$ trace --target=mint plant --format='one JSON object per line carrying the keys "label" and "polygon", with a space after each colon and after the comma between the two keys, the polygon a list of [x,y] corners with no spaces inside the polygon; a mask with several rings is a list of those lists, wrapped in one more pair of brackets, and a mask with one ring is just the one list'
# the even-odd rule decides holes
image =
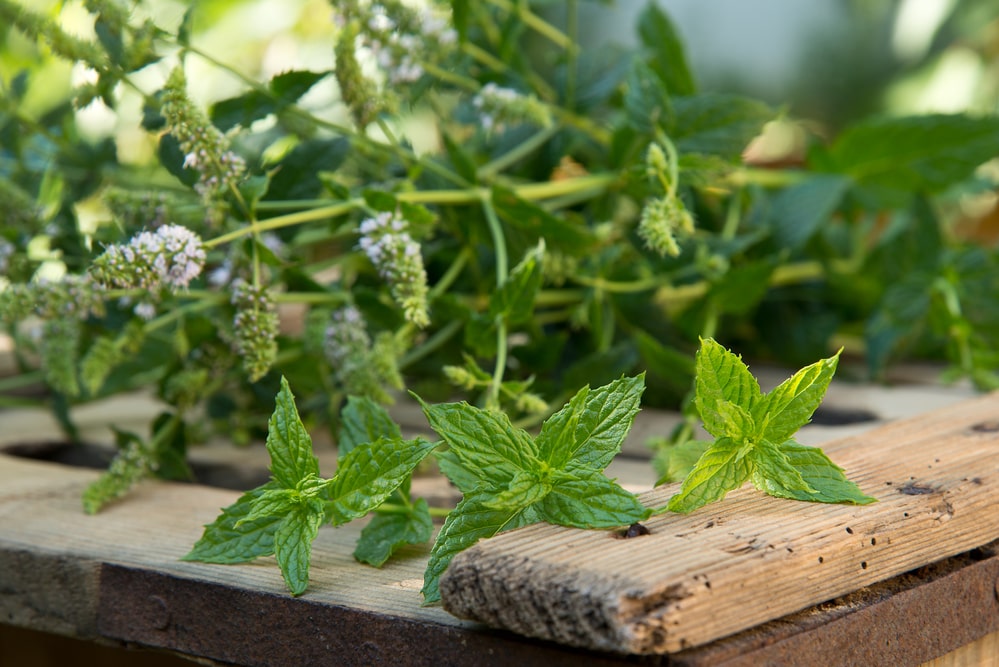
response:
{"label": "mint plant", "polygon": [[620,449],[638,411],[644,387],[644,376],[620,379],[597,389],[583,388],[565,406],[545,421],[536,437],[512,425],[505,414],[476,408],[464,402],[422,406],[431,426],[449,447],[437,455],[441,469],[461,491],[464,497],[446,519],[434,545],[424,578],[423,594],[427,603],[439,600],[438,580],[456,554],[480,540],[505,530],[543,521],[553,524],[584,528],[610,528],[637,522],[650,514],[634,495],[603,475],[603,471]]}
{"label": "mint plant", "polygon": [[874,498],[864,495],[820,449],[801,445],[791,436],[808,422],[821,401],[837,367],[839,354],[803,368],[766,395],[740,358],[711,339],[703,339],[696,357],[695,404],[706,430],[715,438],[713,442],[694,441],[686,448],[703,450],[684,480],[680,491],[669,500],[667,510],[686,514],[720,498],[750,480],[760,490],[777,497],[816,502],[864,504],[875,502]]}
{"label": "mint plant", "polygon": [[[242,495],[234,504],[224,508],[215,522],[206,526],[204,535],[183,559],[214,563],[243,563],[274,554],[291,594],[300,595],[307,588],[312,544],[322,524],[342,525],[377,508],[408,480],[413,470],[436,446],[420,438],[409,440],[380,431],[381,415],[373,414],[370,420],[349,427],[354,433],[359,426],[376,439],[357,442],[339,457],[337,473],[330,479],[320,478],[318,462],[312,451],[312,441],[300,419],[294,399],[286,380],[282,378],[266,444],[271,460],[271,481]],[[362,559],[372,562],[384,561],[383,554],[398,545],[398,538],[389,538],[390,547],[382,547],[383,534],[392,531],[377,525],[362,542]],[[423,541],[429,536],[416,530],[416,541]],[[408,523],[400,532],[408,531]],[[414,508],[414,517],[421,511]]]}

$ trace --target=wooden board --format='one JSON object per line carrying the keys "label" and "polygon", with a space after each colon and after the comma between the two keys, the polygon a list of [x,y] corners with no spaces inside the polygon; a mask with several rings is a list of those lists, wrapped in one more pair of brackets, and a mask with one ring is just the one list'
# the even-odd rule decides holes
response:
{"label": "wooden board", "polygon": [[[747,487],[730,494],[726,500],[684,516],[668,514],[647,521],[651,535],[622,540],[612,533],[536,525],[496,536],[458,555],[441,580],[444,607],[459,616],[528,635],[591,649],[639,654],[672,652],[701,645],[999,538],[999,393],[824,445],[826,451],[877,503],[861,507],[804,503],[774,499]],[[646,506],[662,506],[678,488],[674,484],[642,495]]]}

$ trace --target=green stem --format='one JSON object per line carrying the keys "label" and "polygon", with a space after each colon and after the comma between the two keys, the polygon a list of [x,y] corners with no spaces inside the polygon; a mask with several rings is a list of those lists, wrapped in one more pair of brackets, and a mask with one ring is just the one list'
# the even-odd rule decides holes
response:
{"label": "green stem", "polygon": [[342,215],[364,205],[364,200],[359,198],[337,204],[275,217],[233,231],[219,236],[204,242],[204,248],[209,249],[218,246],[254,233],[272,230]]}
{"label": "green stem", "polygon": [[477,175],[480,180],[487,180],[529,155],[542,146],[558,132],[560,128],[554,125],[550,127],[544,128],[506,153],[499,156],[477,170]]}
{"label": "green stem", "polygon": [[439,348],[461,330],[463,326],[463,322],[459,320],[453,320],[429,337],[422,343],[408,352],[399,359],[398,366],[401,370],[424,358]]}
{"label": "green stem", "polygon": [[[496,270],[497,289],[508,280],[508,261],[506,244],[501,225],[490,198],[483,197],[482,204],[491,236],[494,242]],[[486,405],[491,408],[499,409],[499,396],[507,359],[507,325],[504,317],[499,317],[496,323],[497,329],[497,353],[492,382],[488,391]]]}
{"label": "green stem", "polygon": [[568,51],[574,51],[579,49],[570,37],[531,11],[525,3],[519,2],[515,5],[511,0],[487,0],[492,4],[512,14],[516,14],[523,24],[535,31],[559,47]]}

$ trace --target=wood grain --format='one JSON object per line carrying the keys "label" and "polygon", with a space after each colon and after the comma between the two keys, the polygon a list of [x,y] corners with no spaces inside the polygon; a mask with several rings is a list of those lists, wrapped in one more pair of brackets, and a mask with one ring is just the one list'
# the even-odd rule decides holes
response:
{"label": "wood grain", "polygon": [[[486,540],[456,557],[440,582],[444,605],[453,614],[519,633],[586,648],[627,653],[665,653],[701,645],[999,538],[999,393],[824,445],[826,451],[877,503],[862,507],[802,503],[770,498],[746,486],[724,500],[685,516],[670,514],[648,520],[651,535],[621,540],[615,533],[534,525]],[[674,484],[642,495],[647,506],[660,507],[678,488]]]}

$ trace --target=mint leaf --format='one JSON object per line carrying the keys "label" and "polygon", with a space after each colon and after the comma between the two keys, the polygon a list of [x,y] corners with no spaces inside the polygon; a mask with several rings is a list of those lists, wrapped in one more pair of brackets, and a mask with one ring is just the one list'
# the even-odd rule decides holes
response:
{"label": "mint leaf", "polygon": [[357,446],[341,459],[337,474],[328,484],[328,495],[327,512],[333,525],[341,525],[366,514],[382,503],[406,480],[413,470],[437,445],[420,438],[409,440],[382,437],[373,442]]}
{"label": "mint leaf", "polygon": [[812,494],[816,492],[803,477],[801,473],[790,461],[787,455],[779,446],[765,439],[758,442],[748,455],[755,466],[754,476],[771,481],[776,487],[790,491]]}
{"label": "mint leaf", "polygon": [[656,469],[662,476],[656,483],[656,487],[666,483],[682,481],[689,474],[705,451],[712,445],[712,441],[691,439],[679,444],[659,445],[654,462]]}
{"label": "mint leaf", "polygon": [[728,423],[724,415],[719,413],[719,403],[726,402],[737,405],[751,412],[761,395],[759,385],[739,356],[735,355],[710,338],[701,340],[701,345],[695,357],[695,404],[707,431],[716,437],[724,437],[728,431]]}
{"label": "mint leaf", "polygon": [[439,469],[458,490],[464,495],[468,495],[476,489],[483,483],[483,479],[474,472],[463,465],[455,453],[449,450],[437,450],[435,454]]}
{"label": "mint leaf", "polygon": [[856,484],[846,478],[842,469],[830,460],[821,449],[804,446],[791,439],[780,445],[781,452],[786,456],[788,461],[800,474],[805,483],[814,489],[810,491],[790,488],[781,484],[775,479],[754,474],[753,482],[756,487],[773,496],[805,501],[864,505],[875,502],[875,498],[865,495]]}
{"label": "mint leaf", "polygon": [[294,511],[286,515],[278,525],[274,537],[275,556],[286,584],[293,595],[298,596],[307,589],[312,544],[323,521],[322,509],[310,503],[298,505]]}
{"label": "mint leaf", "polygon": [[433,528],[431,515],[426,501],[420,497],[405,513],[376,513],[362,531],[354,552],[354,557],[359,561],[379,568],[400,548],[409,544],[420,544],[428,541],[431,537]]}
{"label": "mint leaf", "polygon": [[752,463],[738,443],[729,438],[721,438],[704,452],[691,472],[683,482],[680,492],[672,497],[668,502],[667,509],[674,512],[689,513],[708,503],[722,499],[729,491],[739,488],[749,477],[753,470]]}
{"label": "mint leaf", "polygon": [[233,504],[226,507],[214,522],[205,526],[205,531],[189,553],[180,560],[225,564],[249,562],[259,557],[272,555],[274,551],[274,535],[282,517],[267,516],[249,521],[245,520],[251,509],[252,501],[270,490],[277,488],[273,481],[244,494]]}
{"label": "mint leaf", "polygon": [[838,365],[839,351],[834,357],[821,360],[802,369],[769,393],[764,400],[759,402],[756,412],[758,421],[761,421],[759,413],[764,411],[769,416],[762,437],[778,443],[784,442],[809,421],[815,409],[819,406]]}
{"label": "mint leaf", "polygon": [[568,404],[545,421],[537,438],[537,444],[540,458],[556,468],[561,468],[571,461],[583,464],[599,470],[605,468],[619,451],[639,409],[641,396],[645,387],[643,372],[638,376],[629,378],[625,377],[593,390],[588,387],[581,389]]}
{"label": "mint leaf", "polygon": [[519,509],[532,504],[545,497],[552,489],[551,484],[538,478],[537,474],[529,472],[518,472],[506,488],[496,493],[492,493],[482,501],[484,506],[493,509]]}
{"label": "mint leaf", "polygon": [[439,579],[455,555],[474,544],[479,540],[493,536],[514,522],[518,514],[526,510],[522,509],[494,509],[486,506],[483,501],[489,497],[485,494],[475,494],[464,497],[449,514],[434,544],[424,576],[424,584],[422,591],[426,605],[440,600]]}
{"label": "mint leaf", "polygon": [[729,437],[737,441],[755,434],[757,427],[752,415],[745,409],[737,404],[724,400],[715,403],[716,413],[721,419],[724,431],[717,435]]}
{"label": "mint leaf", "polygon": [[525,254],[524,258],[511,272],[508,278],[493,295],[490,300],[489,316],[492,321],[502,318],[510,324],[521,324],[530,320],[533,312],[535,298],[542,283],[542,260],[544,253],[544,242],[542,238],[537,247]]}
{"label": "mint leaf", "polygon": [[401,431],[383,407],[368,397],[349,396],[346,405],[340,414],[342,422],[337,444],[338,450],[338,458],[341,459],[355,447],[362,444],[373,442],[381,437],[394,438],[402,438]]}
{"label": "mint leaf", "polygon": [[541,519],[558,525],[582,528],[611,528],[634,523],[648,517],[650,512],[636,497],[600,472],[579,467],[572,470],[573,477],[557,482],[537,507]]}
{"label": "mint leaf", "polygon": [[239,527],[243,522],[252,521],[263,518],[278,516],[282,516],[295,509],[301,503],[301,495],[294,489],[274,488],[265,491],[251,500],[249,510],[244,518],[234,526]]}
{"label": "mint leaf", "polygon": [[682,41],[675,26],[668,16],[655,3],[649,2],[639,15],[637,23],[637,29],[643,45],[650,54],[650,63],[670,93],[676,95],[692,95],[696,88]]}
{"label": "mint leaf", "polygon": [[464,402],[432,405],[423,404],[423,410],[431,426],[449,446],[451,451],[460,463],[468,469],[481,471],[498,484],[507,485],[519,471],[537,469],[538,449],[530,435],[522,429],[515,428],[505,414],[478,409]]}
{"label": "mint leaf", "polygon": [[276,399],[276,407],[268,423],[269,428],[266,444],[271,460],[270,470],[275,480],[283,487],[292,489],[296,488],[298,482],[310,474],[318,476],[319,472],[318,461],[312,451],[312,441],[299,416],[293,395],[286,379],[282,376],[280,389]]}

